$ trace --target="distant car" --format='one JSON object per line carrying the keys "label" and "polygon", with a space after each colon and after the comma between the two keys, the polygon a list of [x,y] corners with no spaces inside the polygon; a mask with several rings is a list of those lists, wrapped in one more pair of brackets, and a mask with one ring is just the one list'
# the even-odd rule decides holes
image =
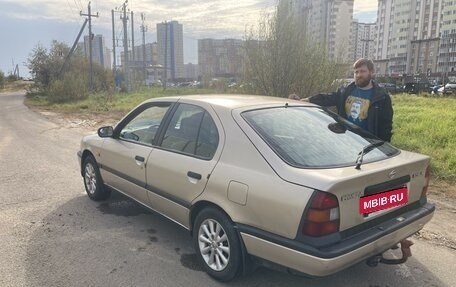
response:
{"label": "distant car", "polygon": [[452,94],[456,92],[456,83],[448,83],[444,86],[441,86],[437,91],[438,94],[446,94],[444,95]]}
{"label": "distant car", "polygon": [[413,82],[409,83],[406,83],[404,87],[404,92],[410,93],[411,94],[415,94],[429,92],[431,85],[428,83]]}
{"label": "distant car", "polygon": [[379,86],[383,87],[387,92],[392,93],[397,93],[401,91],[401,90],[396,84],[390,83],[379,83]]}
{"label": "distant car", "polygon": [[406,239],[421,229],[433,216],[434,206],[427,202],[426,196],[430,175],[430,160],[428,156],[397,149],[330,112],[313,104],[281,98],[250,96],[207,95],[158,98],[145,101],[132,110],[114,127],[101,127],[96,134],[83,137],[79,153],[80,170],[88,196],[95,201],[108,199],[112,189],[120,192],[177,223],[190,231],[198,259],[208,274],[219,281],[229,281],[241,274],[252,264],[271,263],[312,276],[327,276],[366,259],[372,265],[388,261],[381,254],[400,243],[403,257],[392,263],[404,262],[408,257],[409,243]]}
{"label": "distant car", "polygon": [[436,86],[431,86],[430,89],[431,94],[438,94],[438,90],[444,86],[442,85],[434,85]]}

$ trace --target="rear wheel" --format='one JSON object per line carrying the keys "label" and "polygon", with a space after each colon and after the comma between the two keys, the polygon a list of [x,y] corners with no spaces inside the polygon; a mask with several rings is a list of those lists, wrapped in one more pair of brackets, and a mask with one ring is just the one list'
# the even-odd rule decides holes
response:
{"label": "rear wheel", "polygon": [[240,240],[233,227],[233,223],[229,220],[227,216],[217,209],[211,207],[202,210],[197,216],[195,222],[193,230],[193,240],[198,259],[204,267],[207,273],[212,277],[220,281],[230,281],[236,278],[240,273],[243,264]]}
{"label": "rear wheel", "polygon": [[83,171],[84,183],[86,191],[88,195],[92,200],[99,201],[107,199],[110,195],[110,190],[104,187],[104,184],[99,171],[97,164],[95,160],[92,156],[87,156],[83,163]]}

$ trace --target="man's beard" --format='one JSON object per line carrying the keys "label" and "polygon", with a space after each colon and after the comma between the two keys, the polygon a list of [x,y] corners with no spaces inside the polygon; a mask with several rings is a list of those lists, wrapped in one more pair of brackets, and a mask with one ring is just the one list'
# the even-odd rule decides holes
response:
{"label": "man's beard", "polygon": [[370,76],[366,77],[368,78],[363,79],[359,79],[355,80],[355,84],[359,87],[362,88],[367,87],[370,83],[372,79],[372,77]]}

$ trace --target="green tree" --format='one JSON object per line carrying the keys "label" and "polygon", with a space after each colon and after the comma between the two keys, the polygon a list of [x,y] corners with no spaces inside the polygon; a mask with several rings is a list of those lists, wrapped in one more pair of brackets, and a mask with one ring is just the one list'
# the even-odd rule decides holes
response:
{"label": "green tree", "polygon": [[60,75],[60,69],[63,64],[65,55],[68,55],[69,48],[66,44],[53,40],[51,46],[49,50],[39,44],[33,49],[27,60],[27,65],[34,80],[37,88],[43,91],[48,91],[50,87],[52,81],[57,80]]}
{"label": "green tree", "polygon": [[[85,56],[81,53],[75,53],[65,62],[70,49],[66,44],[53,40],[49,50],[39,44],[35,47],[27,60],[27,64],[35,83],[35,87],[40,92],[48,96],[49,100],[53,102],[62,102],[80,100],[86,98],[89,93],[89,63]],[[94,80],[93,91],[113,91],[113,79],[112,72],[106,70],[101,66],[94,64]]]}
{"label": "green tree", "polygon": [[254,92],[268,95],[285,97],[294,92],[305,97],[330,89],[332,81],[337,78],[343,76],[346,66],[342,65],[338,59],[329,59],[324,45],[320,43],[315,43],[308,38],[303,27],[304,19],[300,19],[290,12],[287,1],[280,1],[273,15],[264,15],[260,21],[258,27],[251,28],[246,34],[245,49],[245,80],[252,84]]}

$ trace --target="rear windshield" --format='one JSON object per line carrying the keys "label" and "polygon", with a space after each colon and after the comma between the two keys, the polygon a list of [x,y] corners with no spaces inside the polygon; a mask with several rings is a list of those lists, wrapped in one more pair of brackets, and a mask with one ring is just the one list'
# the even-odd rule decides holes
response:
{"label": "rear windshield", "polygon": [[[318,107],[283,107],[254,110],[243,112],[242,116],[248,123],[272,149],[281,158],[290,165],[303,168],[324,168],[354,165],[359,154],[367,145],[378,143],[379,139],[345,120],[330,112]],[[363,163],[382,160],[397,154],[399,150],[386,143],[364,154]]]}

